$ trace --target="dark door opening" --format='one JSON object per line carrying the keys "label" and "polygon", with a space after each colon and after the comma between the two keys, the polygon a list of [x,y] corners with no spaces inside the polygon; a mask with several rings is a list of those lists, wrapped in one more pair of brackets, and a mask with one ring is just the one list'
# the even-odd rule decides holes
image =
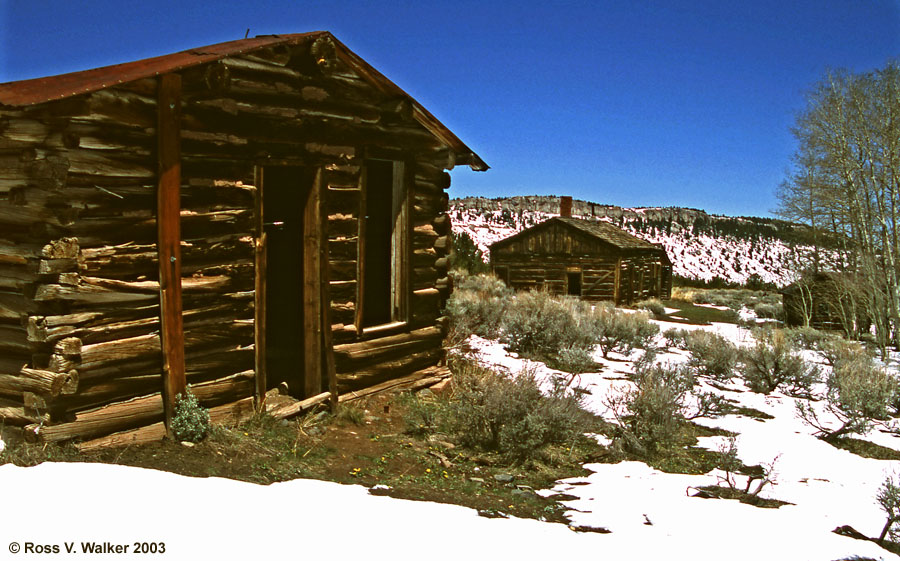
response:
{"label": "dark door opening", "polygon": [[568,295],[571,295],[580,297],[582,294],[582,273],[579,271],[575,272],[568,272],[567,277]]}
{"label": "dark door opening", "polygon": [[263,177],[263,207],[264,229],[267,236],[265,278],[265,354],[267,389],[285,383],[292,395],[301,396],[304,390],[304,377],[307,357],[304,322],[310,312],[304,300],[304,241],[310,227],[307,210],[315,178],[315,170],[297,166],[265,167]]}

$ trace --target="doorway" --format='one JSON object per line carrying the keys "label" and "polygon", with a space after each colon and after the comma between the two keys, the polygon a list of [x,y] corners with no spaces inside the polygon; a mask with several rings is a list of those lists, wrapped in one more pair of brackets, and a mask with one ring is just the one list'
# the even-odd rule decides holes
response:
{"label": "doorway", "polygon": [[320,306],[319,224],[315,169],[299,166],[265,166],[262,176],[262,209],[265,252],[264,279],[264,341],[263,345],[266,388],[285,387],[290,395],[301,398],[318,393],[321,389],[320,354]]}
{"label": "doorway", "polygon": [[580,297],[582,296],[582,271],[569,271],[567,274],[567,294],[570,295]]}

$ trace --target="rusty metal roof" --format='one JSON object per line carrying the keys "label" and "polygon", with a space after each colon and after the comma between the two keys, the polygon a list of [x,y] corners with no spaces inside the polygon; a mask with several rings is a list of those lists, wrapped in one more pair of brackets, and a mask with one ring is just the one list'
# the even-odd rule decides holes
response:
{"label": "rusty metal roof", "polygon": [[315,31],[306,33],[260,36],[191,49],[167,55],[77,72],[0,84],[0,105],[19,107],[30,106],[93,92],[115,85],[177,71],[260,49],[283,45],[291,46],[310,43],[321,37],[328,37],[334,42],[337,56],[374,87],[387,95],[405,97],[413,104],[413,117],[426,129],[448,145],[457,153],[457,163],[468,165],[477,171],[487,170],[489,166],[444,125],[407,93],[363,60],[327,31]]}

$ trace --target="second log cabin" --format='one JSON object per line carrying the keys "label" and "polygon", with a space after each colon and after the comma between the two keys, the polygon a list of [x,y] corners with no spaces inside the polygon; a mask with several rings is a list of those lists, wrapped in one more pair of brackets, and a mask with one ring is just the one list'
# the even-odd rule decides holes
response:
{"label": "second log cabin", "polygon": [[451,287],[447,277],[449,169],[462,164],[481,172],[489,167],[424,107],[326,31],[232,41],[145,60],[57,76],[0,84],[0,423],[24,426],[26,436],[39,441],[88,440],[152,425],[164,435],[175,399],[187,385],[218,419],[262,409],[267,392],[277,387],[301,400],[353,391],[435,365],[442,359],[442,304]]}
{"label": "second log cabin", "polygon": [[561,197],[561,216],[552,218],[490,245],[491,263],[495,274],[509,286],[517,290],[546,290],[552,293],[573,295],[590,301],[612,301],[617,305],[629,305],[648,298],[670,299],[672,286],[672,264],[664,248],[636,237],[607,222],[571,217],[571,197]]}

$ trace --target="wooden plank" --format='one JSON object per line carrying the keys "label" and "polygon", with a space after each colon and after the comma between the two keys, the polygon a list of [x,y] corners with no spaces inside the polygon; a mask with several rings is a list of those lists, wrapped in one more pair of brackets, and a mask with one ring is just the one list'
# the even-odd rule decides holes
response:
{"label": "wooden plank", "polygon": [[332,392],[324,392],[306,399],[275,407],[266,412],[275,419],[284,419],[288,417],[296,415],[314,406],[324,402],[330,399],[334,400],[338,398],[332,396]]}
{"label": "wooden plank", "polygon": [[264,198],[264,166],[257,166],[255,182],[258,187],[255,199],[256,225],[255,262],[255,286],[254,303],[255,317],[254,334],[256,383],[255,404],[257,411],[261,411],[265,408],[266,382],[266,278],[267,262],[266,258],[267,238],[264,228],[263,204]]}
{"label": "wooden plank", "polygon": [[321,254],[323,242],[322,235],[321,206],[322,172],[320,168],[317,173],[305,205],[303,224],[304,247],[303,251],[304,283],[303,297],[304,301],[304,335],[304,376],[303,397],[309,397],[321,393],[322,383],[322,295],[321,278],[322,258]]}
{"label": "wooden plank", "polygon": [[356,277],[357,281],[357,287],[356,312],[355,323],[357,334],[361,334],[363,330],[364,304],[362,296],[365,288],[365,251],[366,229],[367,185],[367,166],[363,165],[360,172],[359,180],[360,188],[358,217],[360,217],[358,224],[359,229],[356,247],[357,273]]}
{"label": "wooden plank", "polygon": [[161,335],[163,360],[163,398],[166,427],[171,428],[176,396],[183,393],[186,387],[181,291],[180,216],[181,155],[180,150],[181,75],[172,73],[160,76],[158,86],[158,116],[157,123],[158,171],[157,214],[159,266]]}
{"label": "wooden plank", "polygon": [[394,389],[400,389],[413,390],[440,382],[440,381],[450,377],[451,373],[449,369],[445,366],[432,366],[427,368],[414,372],[406,376],[386,381],[376,385],[363,389],[355,391],[351,391],[343,394],[339,397],[339,401],[343,402],[360,398],[377,393]]}
{"label": "wooden plank", "polygon": [[399,210],[396,215],[393,228],[395,233],[392,238],[392,260],[391,281],[393,296],[393,304],[392,321],[406,321],[409,317],[410,287],[410,267],[412,248],[413,225],[409,217],[409,209],[411,205],[412,189],[409,184],[414,182],[414,164],[410,161],[394,161],[393,166],[393,181],[392,196],[397,199],[391,207]]}
{"label": "wooden plank", "polygon": [[622,262],[621,258],[618,258],[615,270],[614,287],[614,295],[613,299],[615,304],[618,305],[620,302],[620,295],[621,273],[621,268]]}

